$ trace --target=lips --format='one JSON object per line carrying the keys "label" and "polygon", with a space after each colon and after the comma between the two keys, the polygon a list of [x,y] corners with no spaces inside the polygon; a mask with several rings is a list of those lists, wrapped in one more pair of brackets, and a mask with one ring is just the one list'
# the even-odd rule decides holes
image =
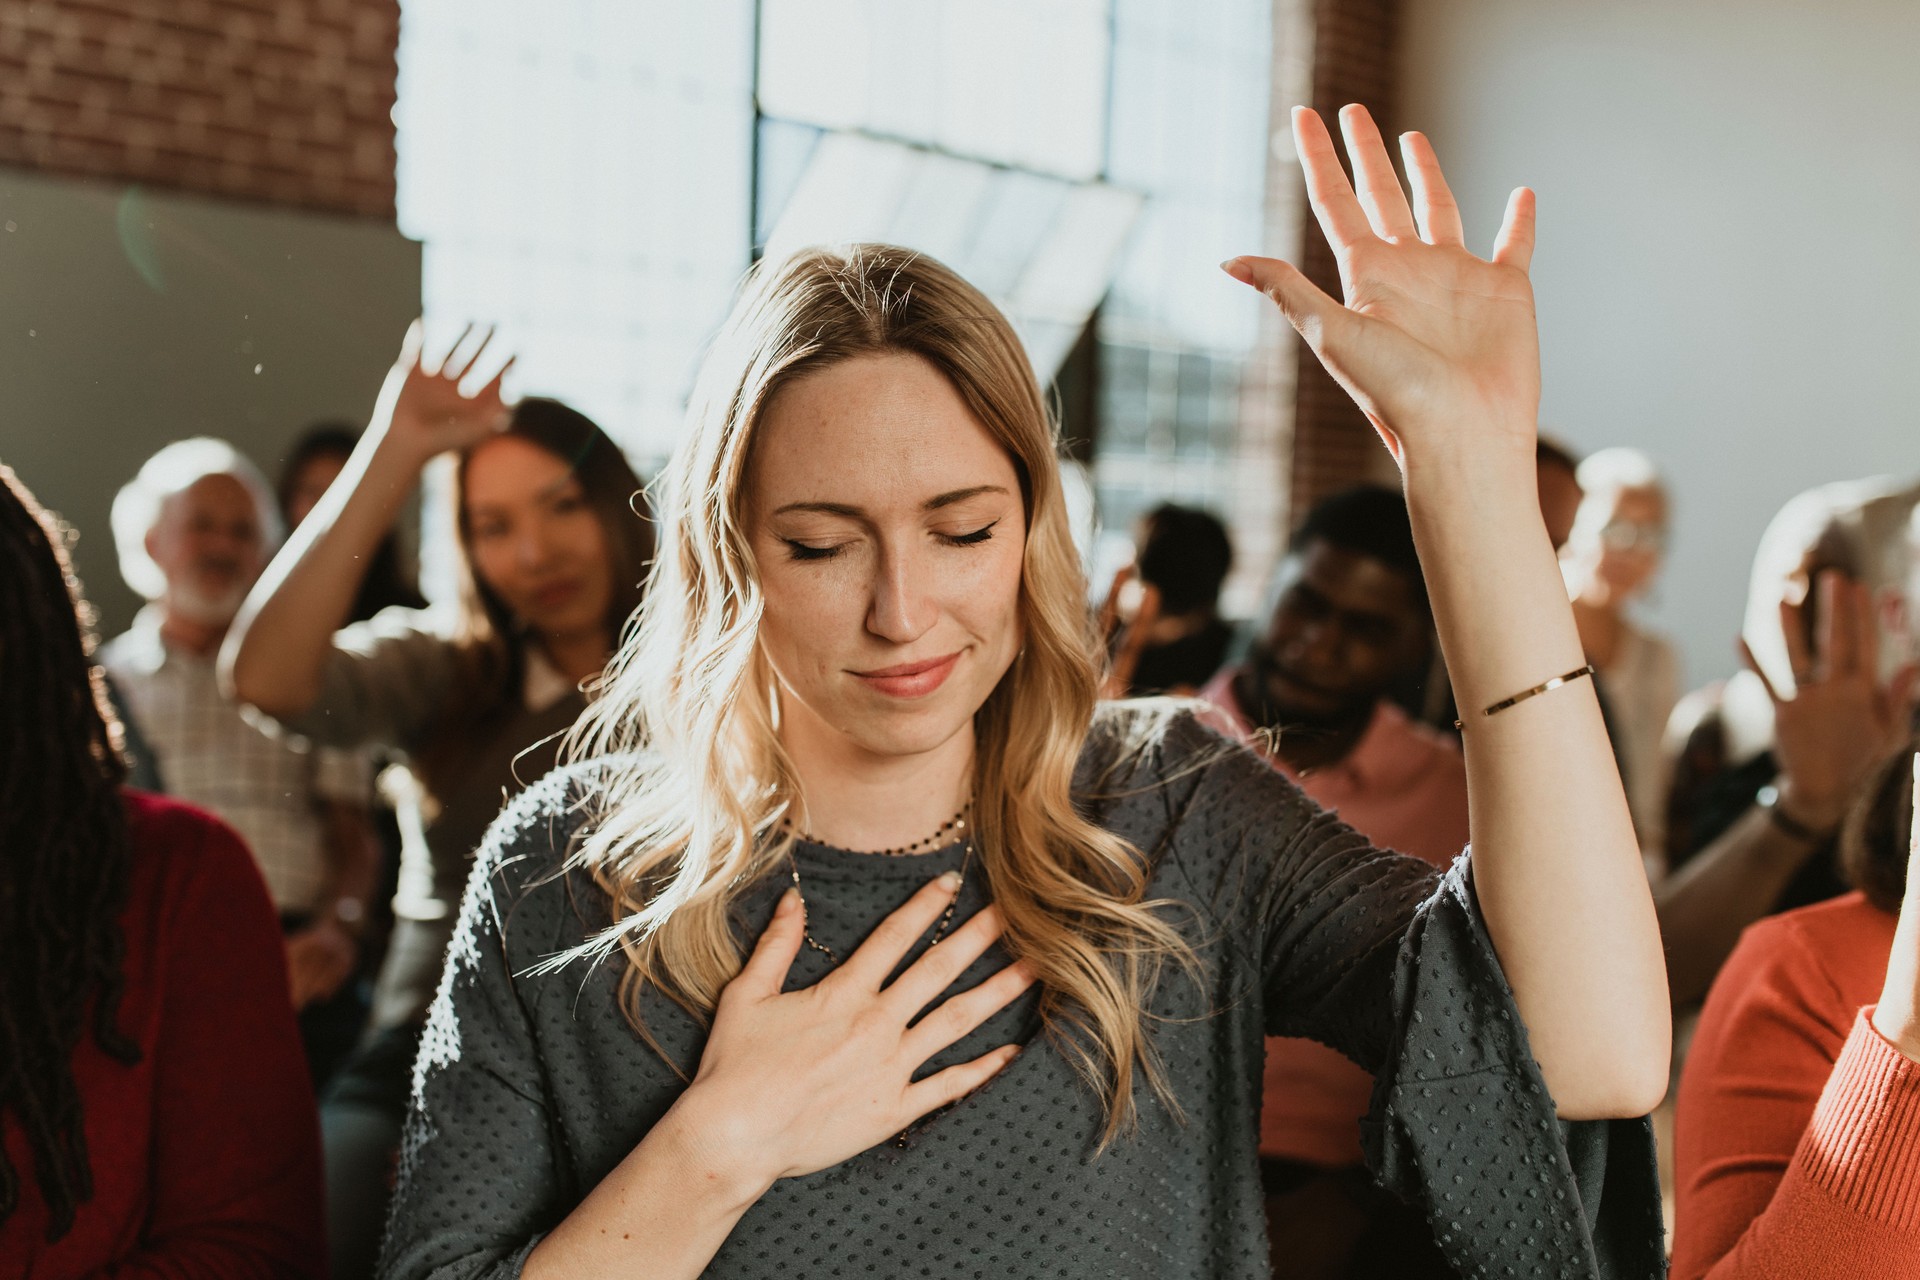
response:
{"label": "lips", "polygon": [[550,609],[563,605],[572,599],[579,591],[580,583],[563,581],[546,585],[536,589],[530,593],[532,600],[541,608]]}
{"label": "lips", "polygon": [[951,673],[961,655],[956,652],[944,656],[867,671],[855,671],[851,673],[869,688],[890,697],[905,699],[923,697],[940,687]]}

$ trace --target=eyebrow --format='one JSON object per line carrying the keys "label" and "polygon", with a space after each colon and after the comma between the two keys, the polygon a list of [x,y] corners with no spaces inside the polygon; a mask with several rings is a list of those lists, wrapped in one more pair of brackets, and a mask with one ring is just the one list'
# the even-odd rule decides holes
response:
{"label": "eyebrow", "polygon": [[[535,501],[550,499],[564,490],[571,484],[579,484],[578,476],[570,471],[557,480],[536,492],[534,496]],[[469,513],[504,511],[507,504],[481,502],[469,504]]]}
{"label": "eyebrow", "polygon": [[[1008,494],[1008,490],[1002,486],[989,484],[960,489],[938,495],[922,503],[922,509],[928,511],[938,510],[984,494]],[[866,513],[859,507],[846,504],[827,502],[798,502],[784,505],[776,510],[775,515],[797,512],[811,512],[863,519]]]}

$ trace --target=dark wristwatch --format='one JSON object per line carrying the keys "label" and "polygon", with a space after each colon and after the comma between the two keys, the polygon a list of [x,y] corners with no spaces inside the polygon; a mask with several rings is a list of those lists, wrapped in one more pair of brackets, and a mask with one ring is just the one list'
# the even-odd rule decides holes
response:
{"label": "dark wristwatch", "polygon": [[1781,794],[1777,785],[1769,784],[1760,788],[1755,797],[1755,803],[1765,811],[1770,822],[1783,833],[1806,844],[1822,844],[1832,837],[1834,831],[1819,831],[1809,826],[1789,813],[1781,802]]}

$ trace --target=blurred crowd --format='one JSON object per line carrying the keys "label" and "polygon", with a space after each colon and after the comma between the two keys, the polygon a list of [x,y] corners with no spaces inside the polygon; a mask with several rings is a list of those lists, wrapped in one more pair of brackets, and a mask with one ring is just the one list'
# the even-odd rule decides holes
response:
{"label": "blurred crowd", "polygon": [[[142,953],[159,935],[129,927],[123,1007],[140,1010],[141,1076],[112,1075],[113,1043],[82,1038],[65,1096],[43,1091],[58,1064],[24,1063],[0,1102],[25,1119],[8,1130],[0,1260],[73,1232],[113,1234],[116,1215],[165,1214],[181,1234],[224,1234],[297,1272],[372,1275],[420,1041],[476,844],[506,798],[550,770],[641,594],[653,547],[639,478],[595,423],[554,399],[480,400],[495,416],[449,426],[434,401],[474,366],[427,371],[416,360],[397,371],[398,409],[368,433],[324,423],[287,444],[272,478],[222,440],[188,439],[163,448],[120,488],[111,520],[123,576],[149,602],[125,632],[99,643],[63,552],[68,533],[2,468],[7,573],[0,650],[9,687],[53,690],[10,735],[4,790],[18,823],[53,805],[99,804],[83,788],[52,794],[42,763],[64,749],[131,787],[131,840],[222,842],[236,851],[194,884],[142,885],[127,858],[102,863],[101,900],[124,908],[148,892],[194,924],[175,955]],[[1642,616],[1668,552],[1674,501],[1653,458],[1621,447],[1584,456],[1545,440],[1537,453],[1541,505],[1598,687],[1665,937],[1680,1037],[1668,1143],[1676,1274],[1703,1276],[1759,1232],[1796,1230],[1778,1186],[1851,1064],[1842,1055],[1857,1010],[1880,990],[1902,897],[1913,804],[1914,654],[1905,614],[1920,556],[1919,487],[1879,479],[1821,486],[1787,504],[1758,547],[1740,636],[1749,665],[1739,676],[1686,691],[1675,646]],[[1255,619],[1222,615],[1233,540],[1217,514],[1168,502],[1139,519],[1132,563],[1091,607],[1110,638],[1110,697],[1183,696],[1373,842],[1445,865],[1472,839],[1460,734],[1405,502],[1396,490],[1362,487],[1327,496],[1301,515]],[[1289,1276],[1446,1275],[1425,1223],[1369,1183],[1360,1145],[1371,1077],[1310,1040],[1268,1044],[1260,1141],[1268,1212]],[[133,1143],[159,1125],[179,1133],[150,1179],[78,1181],[60,1119],[76,1088]],[[433,457],[451,452],[457,592],[429,609],[414,580],[406,498]],[[235,1108],[256,1119],[247,1148],[213,1160],[194,1146],[195,1116]],[[59,1013],[59,990],[9,987],[8,1030]],[[232,979],[170,988],[170,970]],[[169,1072],[196,1076],[195,1088],[170,1093]]]}

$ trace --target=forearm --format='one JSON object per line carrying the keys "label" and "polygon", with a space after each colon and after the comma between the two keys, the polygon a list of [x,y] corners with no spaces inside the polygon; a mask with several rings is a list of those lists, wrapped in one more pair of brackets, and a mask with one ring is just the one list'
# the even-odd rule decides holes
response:
{"label": "forearm", "polygon": [[346,622],[366,568],[418,480],[424,460],[407,457],[377,428],[369,430],[326,495],[276,556],[254,588],[233,627],[222,653],[222,674],[234,696],[276,717],[305,713],[317,697],[333,632]]}
{"label": "forearm", "polygon": [[607,1276],[631,1272],[642,1259],[649,1280],[690,1280],[701,1275],[742,1216],[770,1187],[772,1179],[739,1168],[736,1162],[718,1157],[685,1096],[640,1143],[531,1253],[523,1271],[523,1280]]}
{"label": "forearm", "polygon": [[1639,1114],[1653,1107],[1665,1089],[1671,1026],[1658,928],[1627,806],[1591,680],[1577,681],[1488,717],[1480,709],[1582,665],[1585,661],[1561,577],[1538,510],[1531,453],[1509,446],[1505,453],[1407,458],[1407,496],[1443,649],[1464,721],[1475,886],[1481,909],[1528,1028],[1533,1050],[1562,1114],[1570,1118]]}
{"label": "forearm", "polygon": [[1660,928],[1666,946],[1671,998],[1676,1007],[1702,1000],[1745,928],[1769,913],[1815,846],[1782,830],[1757,806],[1746,813],[1663,884],[1654,895]]}

